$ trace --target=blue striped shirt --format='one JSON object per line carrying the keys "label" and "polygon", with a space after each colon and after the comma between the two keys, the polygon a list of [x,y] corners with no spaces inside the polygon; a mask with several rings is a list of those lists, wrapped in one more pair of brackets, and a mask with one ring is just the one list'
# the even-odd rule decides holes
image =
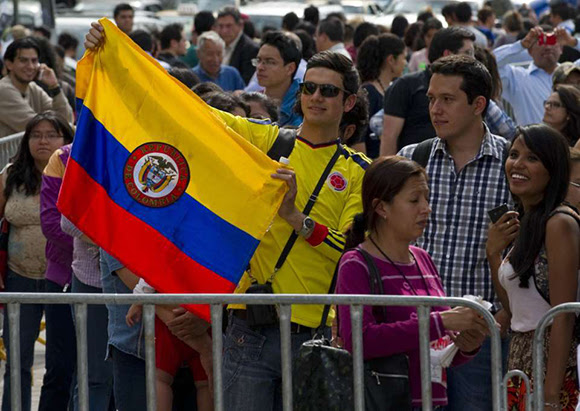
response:
{"label": "blue striped shirt", "polygon": [[[453,159],[447,150],[445,142],[438,138],[434,141],[426,168],[429,178],[431,214],[427,227],[422,237],[418,239],[417,246],[425,250],[430,254],[438,269],[448,296],[461,297],[467,294],[478,295],[491,302],[496,302],[490,270],[485,251],[488,232],[489,217],[487,211],[504,203],[511,203],[511,198],[503,166],[503,156],[506,139],[490,133],[485,125],[485,134],[479,153],[457,173]],[[404,147],[399,154],[411,159],[417,144]]]}

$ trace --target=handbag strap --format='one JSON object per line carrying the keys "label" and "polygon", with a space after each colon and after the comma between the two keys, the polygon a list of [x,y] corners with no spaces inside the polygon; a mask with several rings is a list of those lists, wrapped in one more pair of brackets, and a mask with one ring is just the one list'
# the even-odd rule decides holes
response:
{"label": "handbag strap", "polygon": [[[342,150],[340,144],[337,142],[337,148],[333,156],[328,163],[325,169],[320,177],[316,186],[309,198],[307,203],[302,212],[304,215],[308,216],[314,205],[323,186],[323,185],[335,164]],[[290,252],[298,237],[298,234],[293,230],[284,247],[277,261],[274,269],[274,273],[270,279],[271,281],[278,270],[282,267]]]}
{"label": "handbag strap", "polygon": [[[371,293],[374,295],[384,295],[384,289],[382,279],[379,271],[371,255],[367,251],[360,248],[355,249],[362,255],[366,262],[369,273],[369,281]],[[379,308],[381,312],[382,316],[383,323],[387,316],[386,307],[381,305]]]}

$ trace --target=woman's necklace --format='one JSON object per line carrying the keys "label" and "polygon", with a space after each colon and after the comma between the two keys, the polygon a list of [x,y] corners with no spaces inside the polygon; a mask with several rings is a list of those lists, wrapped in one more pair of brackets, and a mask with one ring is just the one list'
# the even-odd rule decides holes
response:
{"label": "woman's necklace", "polygon": [[379,79],[381,78],[377,78],[377,82],[378,82],[380,86],[382,91],[384,92],[386,89],[382,83],[383,82]]}
{"label": "woman's necklace", "polygon": [[[411,282],[407,278],[403,271],[399,267],[399,266],[392,261],[388,256],[378,245],[371,236],[368,237],[371,242],[376,248],[385,258],[397,271],[401,275],[405,281],[411,288],[415,295],[419,295],[417,291]],[[410,249],[409,252],[413,258],[417,270],[423,282],[426,292],[430,297],[430,291],[425,279],[416,259]]]}

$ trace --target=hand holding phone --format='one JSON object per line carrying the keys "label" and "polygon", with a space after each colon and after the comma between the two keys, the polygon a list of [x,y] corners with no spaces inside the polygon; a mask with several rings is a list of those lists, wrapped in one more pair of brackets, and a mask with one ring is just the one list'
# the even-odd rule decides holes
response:
{"label": "hand holding phone", "polygon": [[509,211],[507,204],[503,203],[505,204],[503,204],[488,211],[488,214],[493,224],[494,223],[495,224],[505,213]]}

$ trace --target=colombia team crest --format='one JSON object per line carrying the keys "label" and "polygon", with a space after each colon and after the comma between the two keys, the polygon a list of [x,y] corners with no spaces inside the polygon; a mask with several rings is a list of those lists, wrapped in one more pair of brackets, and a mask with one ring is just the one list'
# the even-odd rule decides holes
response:
{"label": "colombia team crest", "polygon": [[347,180],[346,179],[340,172],[336,171],[329,175],[327,182],[329,185],[334,191],[341,192],[345,190],[348,184]]}
{"label": "colombia team crest", "polygon": [[130,196],[139,203],[149,207],[166,207],[177,201],[184,193],[188,185],[190,177],[189,167],[185,158],[175,147],[164,143],[152,142],[141,145],[131,153],[124,167],[123,177],[125,186]]}

